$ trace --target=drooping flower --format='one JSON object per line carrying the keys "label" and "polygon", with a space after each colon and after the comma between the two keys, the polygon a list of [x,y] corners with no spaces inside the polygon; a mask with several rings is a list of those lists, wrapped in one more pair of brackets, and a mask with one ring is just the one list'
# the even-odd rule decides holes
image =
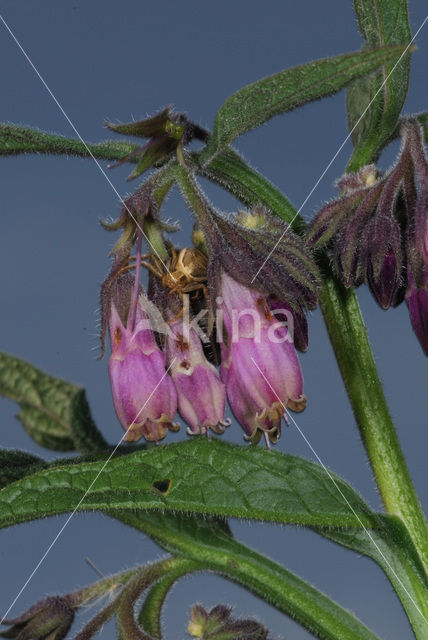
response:
{"label": "drooping flower", "polygon": [[[159,329],[168,370],[177,392],[178,410],[181,416],[189,424],[188,435],[209,434],[210,429],[220,435],[231,422],[224,418],[226,399],[226,391],[216,367],[206,358],[200,336],[209,340],[194,317],[191,297],[199,299],[198,290],[193,290],[190,298],[185,286],[181,288],[181,294],[176,291],[180,271],[175,271],[166,278],[160,273],[150,269],[148,290],[150,303],[154,306],[162,321],[153,323],[164,325]],[[176,282],[170,282],[174,276]]]}
{"label": "drooping flower", "polygon": [[[109,371],[114,404],[119,421],[126,431],[125,441],[135,441],[143,437],[150,441],[158,441],[164,438],[168,430],[176,431],[179,427],[172,422],[177,409],[177,397],[174,385],[165,368],[165,358],[157,343],[146,312],[139,296],[135,313],[135,322],[130,324],[129,319],[133,310],[127,303],[125,316],[128,320],[125,324],[117,307],[118,297],[115,302],[112,298],[109,323],[112,352],[109,363]],[[122,289],[119,276],[118,288]]]}
{"label": "drooping flower", "polygon": [[209,428],[218,434],[222,434],[231,421],[224,419],[226,399],[226,390],[217,370],[205,357],[201,341],[195,329],[181,320],[175,320],[169,324],[170,331],[166,338],[165,353],[167,366],[177,392],[178,410],[181,416],[189,425],[187,433],[192,435],[208,433]]}
{"label": "drooping flower", "polygon": [[258,292],[239,283],[224,271],[221,275],[220,293],[225,331],[221,345],[221,377],[226,386],[228,400],[233,413],[251,441],[257,444],[263,432],[267,441],[276,442],[281,434],[281,422],[287,408],[297,411],[302,411],[307,403],[303,391],[303,379],[293,342],[285,326],[276,320],[270,310],[265,297]]}

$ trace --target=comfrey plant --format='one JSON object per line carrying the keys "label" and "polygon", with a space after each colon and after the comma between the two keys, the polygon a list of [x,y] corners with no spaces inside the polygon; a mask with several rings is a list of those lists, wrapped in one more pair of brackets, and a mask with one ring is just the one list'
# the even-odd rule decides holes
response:
{"label": "comfrey plant", "polygon": [[[120,234],[111,253],[111,267],[101,287],[101,356],[109,347],[108,368],[113,403],[119,423],[117,444],[110,446],[92,420],[84,391],[7,354],[0,355],[0,392],[21,405],[20,419],[31,437],[46,449],[81,453],[72,459],[47,462],[21,451],[0,450],[0,527],[83,509],[99,510],[148,536],[169,554],[156,562],[130,569],[65,595],[50,595],[17,617],[9,616],[12,607],[3,601],[2,636],[22,640],[74,638],[90,640],[114,617],[120,640],[163,638],[162,611],[168,592],[179,579],[194,572],[212,571],[242,586],[306,628],[315,637],[332,640],[376,640],[378,636],[346,609],[292,572],[238,541],[229,529],[228,518],[301,525],[378,563],[390,580],[417,640],[428,639],[428,529],[386,402],[354,290],[365,282],[382,309],[393,309],[405,300],[418,341],[428,356],[428,164],[425,147],[428,131],[428,115],[401,115],[408,84],[413,37],[409,27],[406,0],[355,0],[354,5],[365,42],[362,50],[284,70],[237,91],[219,109],[211,132],[168,108],[143,121],[107,126],[114,132],[132,138],[94,145],[8,124],[0,126],[1,155],[30,151],[69,153],[135,165],[130,178],[143,180],[123,201],[118,220],[101,222],[106,231]],[[287,198],[229,146],[238,136],[276,116],[347,87],[347,113],[354,150],[344,175],[337,180],[339,196],[322,207],[307,226]],[[308,313],[319,305],[385,510],[375,513],[347,482],[317,463],[276,449],[284,422],[304,432],[292,414],[306,409],[303,354],[309,347]],[[270,631],[259,621],[232,616],[232,609],[222,603],[210,608],[200,603],[191,606],[187,634],[200,639],[267,640]],[[193,231],[184,248],[173,240],[177,227],[164,220],[164,200],[175,185],[181,190]],[[224,213],[211,204],[201,188],[200,177],[220,185],[242,203],[238,211]],[[385,146],[400,137],[401,148],[395,164],[384,174],[376,164]],[[76,616],[90,604],[97,608],[82,628],[76,629]],[[229,442],[234,417],[246,441],[238,446]],[[182,424],[185,428],[168,443]]]}

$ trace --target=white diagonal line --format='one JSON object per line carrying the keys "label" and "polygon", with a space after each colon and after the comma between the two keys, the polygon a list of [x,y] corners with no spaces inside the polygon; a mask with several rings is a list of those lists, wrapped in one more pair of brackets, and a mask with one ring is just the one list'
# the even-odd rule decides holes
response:
{"label": "white diagonal line", "polygon": [[36,67],[23,47],[1,14],[0,19],[9,33],[28,62],[53,100],[69,124],[104,177],[138,228],[141,232],[153,251],[159,259],[165,269],[173,279],[175,281],[167,266],[163,261],[161,257],[132,213],[108,176],[101,165],[95,157],[66,112],[56,97],[39,71]]}
{"label": "white diagonal line", "polygon": [[286,407],[252,356],[251,359],[253,363],[279,401],[288,417],[292,420],[298,431],[328,476],[350,510],[358,521],[364,532],[375,547],[394,576],[428,627],[428,621],[405,587],[403,583],[385,556],[368,529],[365,526],[355,510],[337,483],[335,479],[329,470],[325,465],[291,414],[288,412]]}
{"label": "white diagonal line", "polygon": [[285,230],[277,241],[252,279],[250,284],[253,284],[255,280],[271,256],[290,228],[295,219],[300,213],[307,202],[339,154],[366,113],[377,96],[383,88],[390,77],[404,56],[406,54],[428,19],[428,15],[427,15],[420,26],[415,33],[405,49],[398,59],[390,72],[386,77],[361,115],[332,158],[310,191],[292,219],[288,224]]}
{"label": "white diagonal line", "polygon": [[152,391],[130,425],[129,426],[103,465],[94,478],[74,509],[56,535],[29,576],[0,621],[0,625],[1,625],[15,604],[46,558],[81,505],[89,492],[112,458],[129,431],[136,421],[147,404],[162,382],[175,361],[175,357],[169,366],[165,371],[161,378]]}

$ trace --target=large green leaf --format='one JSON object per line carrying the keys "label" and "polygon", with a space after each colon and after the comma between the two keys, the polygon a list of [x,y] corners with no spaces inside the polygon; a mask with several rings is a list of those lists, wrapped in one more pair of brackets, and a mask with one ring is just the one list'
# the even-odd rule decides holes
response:
{"label": "large green leaf", "polygon": [[394,516],[383,515],[379,516],[384,526],[367,532],[362,529],[317,530],[323,535],[336,542],[371,558],[383,568],[401,601],[414,631],[416,638],[423,640],[428,637],[428,579],[412,541],[402,521]]}
{"label": "large green leaf", "polygon": [[161,546],[174,554],[194,561],[236,582],[271,604],[310,631],[315,637],[327,640],[376,640],[378,637],[353,615],[306,581],[267,557],[239,542],[232,537],[226,524],[216,519],[196,517],[158,512],[123,511],[109,513],[122,521],[143,531],[155,540]]}
{"label": "large green leaf", "polygon": [[361,498],[347,483],[334,474],[329,475],[321,466],[301,458],[255,447],[241,447],[216,440],[209,442],[201,437],[193,440],[150,448],[112,459],[104,470],[104,461],[72,463],[44,470],[14,483],[0,491],[0,527],[73,510],[87,491],[86,497],[78,509],[85,510],[110,509],[158,509],[164,511],[183,511],[268,520],[274,522],[305,524],[312,526],[359,526],[360,521],[372,527],[374,515]]}
{"label": "large green leaf", "polygon": [[403,47],[387,47],[373,50],[341,55],[333,58],[323,59],[285,70],[265,78],[243,88],[228,98],[219,110],[215,120],[213,134],[203,154],[205,164],[210,158],[231,142],[236,137],[262,124],[275,115],[291,110],[308,102],[336,93],[356,78],[371,72],[382,64],[396,60],[403,51]]}
{"label": "large green leaf", "polygon": [[84,389],[48,375],[27,362],[0,352],[0,394],[14,401],[20,405],[19,419],[30,436],[41,446],[58,451],[79,451],[84,453],[106,448],[107,444],[93,422]]}
{"label": "large green leaf", "polygon": [[10,124],[0,124],[0,156],[14,155],[24,153],[36,153],[59,154],[86,157],[94,156],[95,158],[111,160],[119,160],[137,148],[133,143],[119,141],[106,141],[95,144],[89,143],[55,134],[48,133],[31,128]]}
{"label": "large green leaf", "polygon": [[[350,162],[349,170],[357,170],[362,165],[373,161],[394,133],[408,90],[410,67],[410,52],[399,61],[386,61],[377,73],[358,79],[350,85],[347,94],[347,103],[348,121],[353,143],[356,148]],[[361,31],[369,50],[388,45],[408,45],[412,36],[408,20],[407,0],[353,0]]]}

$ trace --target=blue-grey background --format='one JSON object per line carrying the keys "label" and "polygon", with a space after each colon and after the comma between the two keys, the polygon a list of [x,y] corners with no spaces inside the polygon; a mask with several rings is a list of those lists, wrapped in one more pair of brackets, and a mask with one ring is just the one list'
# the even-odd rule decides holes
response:
{"label": "blue-grey background", "polygon": [[[263,76],[306,61],[360,48],[361,42],[350,0],[257,1],[253,0],[194,0],[154,2],[131,0],[18,2],[3,0],[2,14],[85,140],[97,141],[108,136],[102,125],[105,119],[124,122],[146,116],[172,103],[202,125],[210,127],[219,106],[236,89]],[[96,316],[98,288],[109,266],[108,253],[115,239],[100,228],[98,218],[117,215],[120,203],[92,160],[31,156],[1,159],[1,239],[0,260],[1,296],[0,333],[2,350],[28,360],[52,374],[85,386],[97,424],[112,443],[123,435],[112,409],[105,361],[96,361]],[[305,529],[233,522],[232,529],[240,539],[275,558],[353,611],[384,639],[405,640],[413,635],[387,580],[375,564],[320,538]],[[235,142],[249,160],[299,206],[347,134],[343,93],[277,118]],[[406,306],[383,313],[363,288],[359,295],[385,389],[417,489],[427,505],[426,438],[427,362],[410,328]],[[309,407],[297,421],[324,463],[352,483],[375,509],[380,502],[318,310],[310,316],[310,350],[301,358]],[[163,552],[136,532],[97,514],[76,514],[10,614],[16,615],[45,594],[70,590],[98,578],[84,560],[87,555],[106,574],[160,557]],[[70,135],[72,130],[5,29],[0,24],[1,101],[0,119]],[[174,590],[165,612],[167,638],[184,638],[188,609],[195,600],[211,606],[221,601],[236,605],[236,614],[256,614],[271,630],[273,637],[303,639],[311,636],[289,619],[236,586],[212,575],[187,578]],[[1,617],[66,518],[59,517],[0,531],[0,613]],[[427,70],[428,25],[416,41],[419,49],[413,56],[411,86],[406,108],[409,113],[428,109]],[[0,447],[20,448],[51,457],[32,442],[14,417],[16,405],[1,399]],[[307,219],[334,193],[333,180],[340,175],[352,148],[348,143],[303,210]],[[168,199],[165,215],[183,220],[180,241],[185,245],[192,219],[176,192]],[[312,454],[295,428],[288,429],[277,448],[312,459]],[[217,188],[206,187],[215,205],[232,212],[237,204]],[[423,0],[409,1],[413,32],[421,24],[427,10]],[[133,187],[124,182],[129,166],[108,173],[120,194],[124,195]],[[235,423],[224,438],[241,443],[241,431]],[[386,169],[398,150],[393,144],[380,161]],[[103,630],[102,638],[113,638],[112,625]]]}

